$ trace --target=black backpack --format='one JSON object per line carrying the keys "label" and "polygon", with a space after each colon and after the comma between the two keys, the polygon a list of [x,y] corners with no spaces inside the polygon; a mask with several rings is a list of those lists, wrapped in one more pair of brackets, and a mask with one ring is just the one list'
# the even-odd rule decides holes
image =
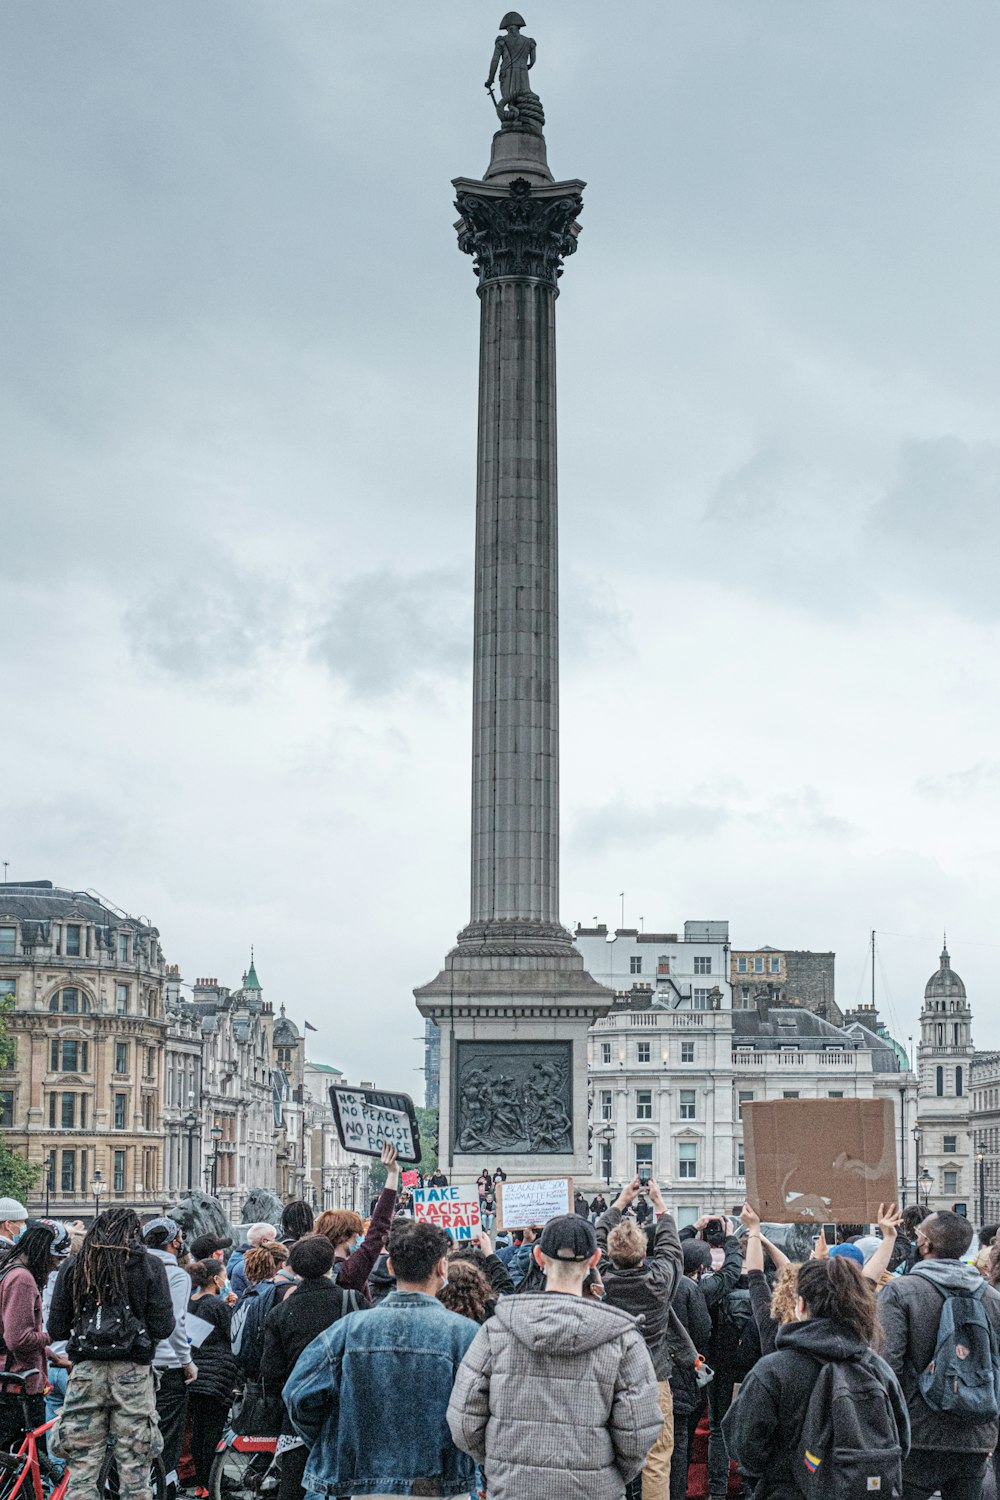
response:
{"label": "black backpack", "polygon": [[131,1360],[141,1363],[150,1362],[153,1354],[153,1341],[134,1313],[130,1304],[116,1306],[92,1305],[86,1308],[78,1322],[74,1325],[68,1344],[68,1352],[73,1362]]}
{"label": "black backpack", "polygon": [[825,1362],[814,1386],[792,1460],[792,1479],[804,1500],[865,1500],[876,1493],[886,1500],[898,1500],[902,1493],[902,1454],[895,1417],[885,1383],[873,1358]]}

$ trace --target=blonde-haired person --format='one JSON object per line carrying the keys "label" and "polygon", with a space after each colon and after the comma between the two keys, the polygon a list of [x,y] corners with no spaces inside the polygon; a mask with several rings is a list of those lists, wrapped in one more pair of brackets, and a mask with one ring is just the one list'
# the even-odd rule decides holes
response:
{"label": "blonde-haired person", "polygon": [[386,1145],[382,1147],[381,1160],[386,1169],[386,1184],[377,1201],[367,1231],[361,1215],[351,1210],[327,1210],[320,1214],[314,1225],[314,1232],[322,1235],[330,1241],[334,1250],[334,1279],[342,1288],[358,1291],[369,1303],[371,1299],[367,1287],[368,1278],[387,1241],[393,1221],[399,1180],[398,1154],[393,1146]]}
{"label": "blonde-haired person", "polygon": [[646,1459],[642,1475],[643,1500],[669,1500],[671,1459],[674,1447],[673,1403],[670,1382],[672,1372],[670,1307],[684,1270],[683,1254],[674,1219],[668,1214],[658,1183],[651,1179],[647,1191],[656,1218],[651,1247],[645,1230],[633,1220],[622,1217],[643,1190],[638,1175],[620,1193],[614,1204],[598,1221],[596,1233],[601,1255],[599,1269],[604,1283],[604,1304],[641,1318],[641,1329],[654,1367],[663,1426]]}

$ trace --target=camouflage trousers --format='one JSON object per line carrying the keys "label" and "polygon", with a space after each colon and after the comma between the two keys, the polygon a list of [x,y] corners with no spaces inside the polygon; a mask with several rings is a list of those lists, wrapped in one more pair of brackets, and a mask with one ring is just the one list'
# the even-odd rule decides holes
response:
{"label": "camouflage trousers", "polygon": [[66,1500],[97,1500],[97,1484],[109,1439],[113,1441],[119,1477],[119,1494],[132,1500],[151,1500],[150,1469],[152,1461],[163,1449],[156,1413],[154,1376],[151,1367],[124,1361],[105,1362],[85,1361],[75,1365],[69,1376],[65,1400],[56,1426],[49,1435],[49,1451],[66,1460],[70,1471]]}

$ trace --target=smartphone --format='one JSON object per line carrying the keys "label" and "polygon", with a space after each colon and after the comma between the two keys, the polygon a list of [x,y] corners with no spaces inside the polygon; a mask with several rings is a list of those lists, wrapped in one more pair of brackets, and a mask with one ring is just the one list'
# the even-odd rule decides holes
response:
{"label": "smartphone", "polygon": [[652,1173],[651,1165],[640,1165],[638,1172],[639,1180],[641,1184],[646,1184],[650,1181]]}
{"label": "smartphone", "polygon": [[837,1224],[822,1224],[821,1229],[825,1242],[828,1248],[837,1244]]}

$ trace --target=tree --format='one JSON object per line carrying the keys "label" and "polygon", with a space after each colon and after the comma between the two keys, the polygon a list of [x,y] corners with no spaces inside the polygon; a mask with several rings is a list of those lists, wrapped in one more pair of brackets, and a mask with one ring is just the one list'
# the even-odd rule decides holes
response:
{"label": "tree", "polygon": [[[420,1135],[422,1156],[419,1169],[427,1178],[438,1166],[438,1139],[439,1117],[437,1109],[417,1106],[415,1110]],[[369,1178],[373,1192],[380,1192],[385,1184],[386,1172],[380,1160],[372,1163],[369,1172]],[[403,1164],[404,1170],[411,1164]]]}
{"label": "tree", "polygon": [[[39,1165],[31,1162],[11,1150],[0,1135],[0,1196],[11,1196],[24,1203],[30,1190],[37,1182],[41,1169]],[[16,1039],[10,1036],[5,1025],[5,1015],[12,1007],[12,1001],[7,1001],[0,1006],[0,1068],[11,1071],[16,1061]]]}

